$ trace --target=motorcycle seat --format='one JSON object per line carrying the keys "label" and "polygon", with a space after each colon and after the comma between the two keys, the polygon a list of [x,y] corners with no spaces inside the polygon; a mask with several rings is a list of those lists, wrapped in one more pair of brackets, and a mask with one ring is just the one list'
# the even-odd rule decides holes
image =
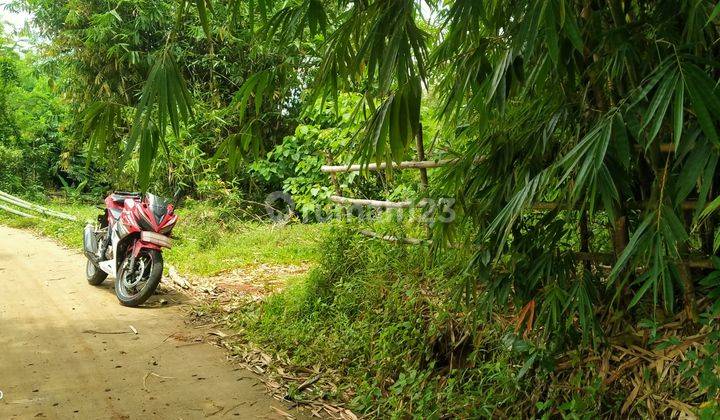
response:
{"label": "motorcycle seat", "polygon": [[111,199],[115,202],[120,203],[124,202],[125,199],[140,199],[141,197],[141,193],[137,192],[132,192],[116,191],[111,194]]}

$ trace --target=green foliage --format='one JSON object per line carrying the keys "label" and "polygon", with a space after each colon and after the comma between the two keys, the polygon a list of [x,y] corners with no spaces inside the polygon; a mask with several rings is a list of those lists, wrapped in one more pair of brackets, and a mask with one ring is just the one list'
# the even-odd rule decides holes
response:
{"label": "green foliage", "polygon": [[61,175],[66,173],[66,168],[58,157],[68,142],[63,132],[65,121],[68,111],[66,105],[58,99],[50,84],[47,75],[38,74],[41,60],[30,52],[21,56],[14,51],[5,47],[2,30],[0,27],[0,190],[36,195],[43,195],[46,189],[61,186]]}
{"label": "green foliage", "polygon": [[[341,104],[335,108],[342,110],[341,114],[336,115],[332,106],[319,106],[306,113],[301,124],[296,127],[294,135],[285,137],[281,143],[268,153],[266,159],[259,159],[250,164],[250,173],[273,188],[277,188],[291,195],[295,204],[295,209],[304,219],[313,220],[315,214],[322,215],[322,211],[330,211],[328,197],[336,193],[328,183],[327,176],[320,171],[322,165],[326,164],[330,159],[344,161],[349,153],[348,146],[352,144],[358,125],[352,109],[357,99],[351,96],[340,97]],[[349,189],[356,176],[352,174],[348,176],[338,176],[340,189]]]}
{"label": "green foliage", "polygon": [[[431,53],[439,79],[436,94],[442,102],[440,115],[449,144],[467,163],[447,170],[439,190],[461,198],[462,213],[473,217],[476,227],[475,240],[478,250],[471,269],[481,273],[476,282],[488,288],[478,302],[504,305],[510,298],[519,307],[536,300],[540,319],[547,313],[550,318],[542,333],[556,343],[571,343],[574,331],[585,337],[603,337],[596,320],[618,308],[631,309],[644,303],[677,311],[681,295],[686,312],[692,313],[694,275],[683,268],[689,253],[711,254],[713,246],[697,234],[714,235],[714,225],[705,223],[700,217],[716,183],[718,97],[713,78],[717,68],[708,57],[719,32],[710,15],[715,6],[709,2],[681,2],[672,6],[664,2],[610,2],[606,8],[575,1],[488,3],[454,0],[441,18],[446,32]],[[591,220],[607,218],[613,227],[617,258],[608,277],[600,270],[589,271],[572,258],[575,252],[608,249],[606,244],[580,250],[583,213]],[[578,210],[573,217],[562,211],[551,211],[543,218],[530,214],[535,202],[549,201]],[[563,328],[562,319],[579,319],[579,327]],[[694,212],[688,212],[683,202],[694,201]],[[674,145],[675,154],[660,150],[662,146]],[[622,240],[627,228],[629,241]]]}
{"label": "green foliage", "polygon": [[[135,114],[135,120],[125,146],[125,159],[134,149],[139,140],[138,153],[139,174],[138,182],[141,189],[146,190],[150,180],[151,167],[155,154],[163,141],[165,143],[165,134],[167,130],[168,120],[176,138],[180,136],[180,121],[187,123],[192,111],[192,100],[173,56],[171,52],[165,49],[156,58],[143,89],[142,95]],[[157,123],[152,119],[155,112],[157,113]],[[163,144],[166,151],[168,146]]]}
{"label": "green foliage", "polygon": [[467,257],[467,252],[458,251],[431,265],[426,248],[401,247],[361,238],[346,227],[337,227],[323,244],[319,267],[305,280],[300,280],[281,293],[272,296],[256,307],[251,306],[233,316],[234,324],[248,335],[248,339],[287,355],[296,366],[317,366],[338,372],[349,382],[340,386],[339,393],[352,386],[353,395],[351,407],[361,413],[374,417],[404,418],[481,417],[511,417],[557,410],[571,416],[598,415],[598,394],[588,390],[544,394],[554,399],[542,409],[535,408],[532,395],[538,397],[536,384],[548,381],[546,370],[553,363],[549,352],[502,330],[497,324],[479,322],[455,296],[454,288],[464,281],[460,263]]}
{"label": "green foliage", "polygon": [[261,264],[296,265],[309,263],[317,258],[317,242],[328,228],[322,225],[291,224],[281,227],[271,227],[267,223],[242,221],[238,209],[234,209],[234,214],[224,214],[214,207],[195,203],[187,203],[186,207],[178,210],[180,221],[174,233],[176,238],[174,247],[167,251],[167,259],[182,272],[202,276],[212,276],[238,268],[250,267]]}

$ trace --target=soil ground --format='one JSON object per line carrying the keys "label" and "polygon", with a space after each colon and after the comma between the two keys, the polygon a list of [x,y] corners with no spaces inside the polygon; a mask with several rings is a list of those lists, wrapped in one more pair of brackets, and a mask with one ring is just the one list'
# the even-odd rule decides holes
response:
{"label": "soil ground", "polygon": [[90,418],[105,419],[154,418],[285,418],[284,413],[297,414],[264,392],[264,387],[253,374],[230,363],[222,350],[201,341],[210,331],[185,324],[183,295],[154,296],[145,308],[126,308],[119,305],[112,289],[112,279],[97,287],[87,285],[84,274],[85,258],[81,254],[64,249],[48,239],[37,237],[28,232],[0,226],[0,409],[0,418]]}

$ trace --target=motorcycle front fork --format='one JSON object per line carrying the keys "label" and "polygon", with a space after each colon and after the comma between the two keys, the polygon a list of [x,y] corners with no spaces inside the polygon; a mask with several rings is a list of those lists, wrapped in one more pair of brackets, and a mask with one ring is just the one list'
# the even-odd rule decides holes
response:
{"label": "motorcycle front fork", "polygon": [[103,237],[99,245],[98,246],[98,257],[103,260],[105,259],[105,255],[110,242],[111,234],[109,227],[106,234]]}

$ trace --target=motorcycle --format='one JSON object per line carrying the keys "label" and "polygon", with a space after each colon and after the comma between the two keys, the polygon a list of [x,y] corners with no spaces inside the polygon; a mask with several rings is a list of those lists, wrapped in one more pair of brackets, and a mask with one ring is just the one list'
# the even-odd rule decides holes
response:
{"label": "motorcycle", "polygon": [[121,304],[125,306],[135,307],[141,305],[153,294],[161,279],[163,268],[162,248],[171,248],[172,244],[170,236],[177,221],[173,206],[169,201],[149,193],[122,192],[118,191],[111,194],[104,200],[104,213],[98,216],[98,224],[87,223],[84,230],[84,252],[87,258],[86,275],[88,283],[92,285],[100,285],[109,275],[115,278],[115,293]]}

